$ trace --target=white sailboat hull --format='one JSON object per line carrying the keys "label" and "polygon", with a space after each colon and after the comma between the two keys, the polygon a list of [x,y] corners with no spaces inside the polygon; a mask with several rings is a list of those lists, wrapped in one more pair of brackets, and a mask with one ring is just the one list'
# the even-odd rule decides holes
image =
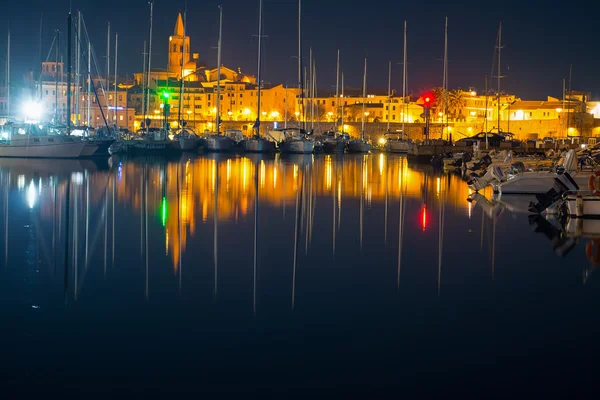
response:
{"label": "white sailboat hull", "polygon": [[250,138],[252,139],[245,140],[243,143],[244,150],[248,152],[254,152],[258,153],[271,152],[275,151],[275,144],[268,140],[260,138],[261,139],[254,138]]}
{"label": "white sailboat hull", "polygon": [[230,138],[226,136],[213,135],[205,138],[205,150],[212,152],[224,152],[231,151],[234,146],[234,141]]}
{"label": "white sailboat hull", "polygon": [[86,150],[87,142],[70,138],[73,141],[63,141],[63,138],[55,137],[41,137],[39,138],[12,138],[9,143],[0,143],[0,157],[35,158],[76,158],[83,157],[85,153],[93,154],[98,147],[92,146]]}
{"label": "white sailboat hull", "polygon": [[356,140],[354,141],[350,141],[349,146],[349,151],[353,153],[365,153],[369,152],[371,148],[370,144],[364,141],[360,140]]}
{"label": "white sailboat hull", "polygon": [[314,149],[314,142],[306,140],[290,140],[284,141],[281,145],[281,151],[285,153],[306,154],[313,153]]}

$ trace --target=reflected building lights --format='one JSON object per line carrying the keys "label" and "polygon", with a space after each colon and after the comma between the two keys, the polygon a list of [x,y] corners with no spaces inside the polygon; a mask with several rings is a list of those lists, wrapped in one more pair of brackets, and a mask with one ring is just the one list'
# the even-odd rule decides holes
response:
{"label": "reflected building lights", "polygon": [[37,194],[35,186],[33,179],[32,179],[28,187],[26,194],[27,203],[30,209],[31,209],[35,206],[38,194]]}

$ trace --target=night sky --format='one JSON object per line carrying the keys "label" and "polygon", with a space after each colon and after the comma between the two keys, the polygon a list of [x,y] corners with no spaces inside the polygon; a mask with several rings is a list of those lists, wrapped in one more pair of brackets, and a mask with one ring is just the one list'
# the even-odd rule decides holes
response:
{"label": "night sky", "polygon": [[[593,100],[600,96],[600,78],[595,68],[598,61],[596,17],[589,3],[569,2],[569,6],[556,2],[451,2],[447,1],[409,2],[386,0],[367,2],[323,0],[303,0],[303,39],[305,59],[308,63],[308,47],[312,46],[316,62],[318,87],[329,90],[335,86],[336,51],[339,47],[347,87],[361,87],[364,56],[368,58],[368,88],[387,88],[388,60],[393,62],[392,87],[401,92],[402,24],[408,20],[408,89],[416,94],[434,86],[441,86],[443,69],[444,17],[449,17],[448,62],[449,88],[484,88],[485,75],[492,74],[493,57],[499,21],[503,24],[502,75],[502,89],[526,99],[545,99],[546,95],[561,96],[563,78],[568,80],[569,64],[573,64],[572,89],[591,91]],[[222,58],[223,64],[252,74],[256,74],[258,0],[188,0],[187,33],[191,37],[192,51],[200,53],[200,59],[210,66],[216,66],[218,27],[218,4],[224,5]],[[73,15],[82,10],[97,56],[105,56],[107,22],[111,21],[112,45],[114,50],[114,32],[119,31],[119,73],[131,75],[142,70],[143,41],[148,39],[149,5],[143,0],[72,1]],[[34,66],[39,52],[39,21],[42,14],[44,21],[43,59],[47,54],[56,28],[65,33],[69,1],[26,0],[2,5],[0,55],[3,70],[6,56],[6,25],[11,24],[13,80]],[[297,2],[292,0],[265,0],[263,18],[265,39],[264,48],[263,81],[297,85],[297,61],[293,58],[297,53]],[[168,36],[172,33],[178,12],[184,12],[185,0],[155,0],[152,67],[166,68]]]}

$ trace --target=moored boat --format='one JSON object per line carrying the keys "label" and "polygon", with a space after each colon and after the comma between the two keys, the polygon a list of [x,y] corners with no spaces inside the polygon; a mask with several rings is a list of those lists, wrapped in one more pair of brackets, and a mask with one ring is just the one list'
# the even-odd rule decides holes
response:
{"label": "moored boat", "polygon": [[366,141],[363,139],[357,139],[349,142],[348,148],[349,152],[354,153],[368,153],[371,149],[371,144]]}
{"label": "moored boat", "polygon": [[211,152],[228,152],[233,150],[235,142],[230,137],[214,134],[204,137],[204,150]]}

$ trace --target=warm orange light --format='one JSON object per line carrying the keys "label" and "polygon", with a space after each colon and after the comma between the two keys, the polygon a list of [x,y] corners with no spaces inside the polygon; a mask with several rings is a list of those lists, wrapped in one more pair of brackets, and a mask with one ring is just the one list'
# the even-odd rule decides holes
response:
{"label": "warm orange light", "polygon": [[423,205],[423,207],[421,211],[420,220],[421,226],[423,231],[426,229],[428,220],[426,205]]}

